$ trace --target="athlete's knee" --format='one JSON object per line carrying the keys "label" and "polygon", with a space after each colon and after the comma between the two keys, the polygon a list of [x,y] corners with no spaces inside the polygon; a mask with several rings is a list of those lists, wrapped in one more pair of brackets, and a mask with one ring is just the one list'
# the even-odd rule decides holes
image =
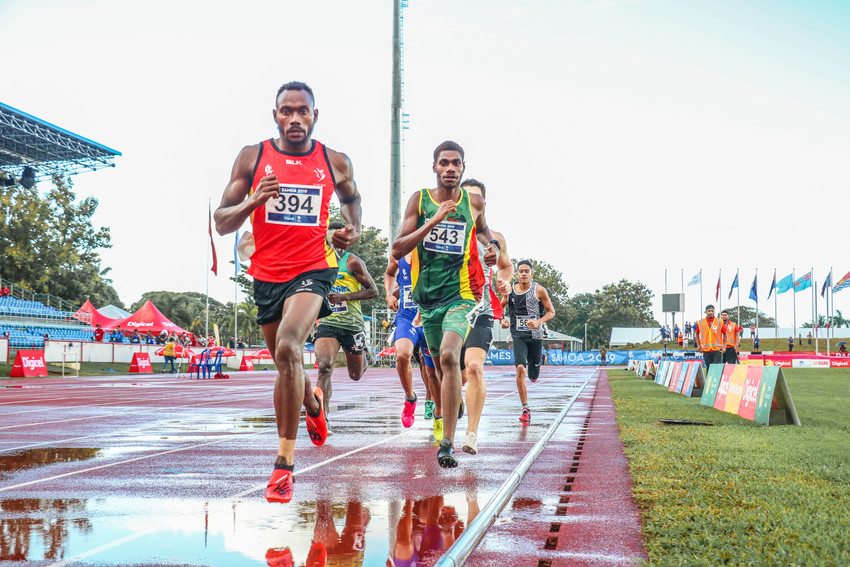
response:
{"label": "athlete's knee", "polygon": [[328,375],[332,373],[334,365],[334,362],[333,358],[327,358],[323,357],[318,359],[317,358],[317,362],[318,370],[320,375]]}
{"label": "athlete's knee", "polygon": [[278,365],[288,365],[300,362],[302,354],[302,347],[294,339],[283,337],[278,339],[275,345],[275,360]]}
{"label": "athlete's knee", "polygon": [[465,361],[466,369],[470,380],[478,380],[483,373],[483,364],[480,360],[476,359],[474,360],[469,360]]}
{"label": "athlete's knee", "polygon": [[455,366],[459,367],[460,363],[460,359],[459,354],[454,351],[450,349],[446,349],[441,351],[439,355],[440,364],[442,368],[450,368]]}

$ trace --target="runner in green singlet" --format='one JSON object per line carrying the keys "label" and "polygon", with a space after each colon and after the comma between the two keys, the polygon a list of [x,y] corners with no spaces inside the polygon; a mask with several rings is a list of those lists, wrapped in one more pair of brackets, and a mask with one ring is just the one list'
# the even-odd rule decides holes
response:
{"label": "runner in green singlet", "polygon": [[437,188],[423,189],[412,196],[407,205],[398,235],[393,243],[392,254],[397,260],[412,251],[413,298],[419,304],[426,338],[442,386],[441,392],[444,415],[444,435],[437,457],[441,467],[457,467],[452,443],[456,427],[461,400],[460,354],[469,326],[466,316],[480,298],[483,285],[483,276],[478,258],[476,239],[489,247],[484,262],[489,266],[496,264],[499,244],[490,232],[484,216],[484,200],[479,196],[470,194],[459,185],[465,168],[463,150],[456,142],[446,141],[434,150],[433,170],[437,176]]}

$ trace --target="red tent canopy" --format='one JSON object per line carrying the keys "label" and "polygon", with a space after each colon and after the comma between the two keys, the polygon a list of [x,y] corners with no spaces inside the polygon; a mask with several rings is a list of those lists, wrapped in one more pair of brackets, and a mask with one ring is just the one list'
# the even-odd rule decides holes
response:
{"label": "red tent canopy", "polygon": [[149,299],[141,308],[128,318],[120,322],[122,330],[131,332],[137,329],[142,335],[149,331],[153,334],[157,334],[164,330],[169,333],[174,332],[178,334],[185,333],[191,335],[192,333],[188,332],[172,322],[160,312]]}
{"label": "red tent canopy", "polygon": [[[113,319],[103,315],[87,300],[85,303],[74,315],[76,319],[86,322],[90,321],[92,328],[99,324],[105,329],[113,329],[120,325],[123,325],[124,320],[120,319]],[[85,315],[86,314],[90,314],[90,319]]]}

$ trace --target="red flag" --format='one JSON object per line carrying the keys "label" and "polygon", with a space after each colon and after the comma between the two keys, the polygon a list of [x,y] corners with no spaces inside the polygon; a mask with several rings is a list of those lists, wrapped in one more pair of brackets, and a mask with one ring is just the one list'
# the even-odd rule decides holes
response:
{"label": "red flag", "polygon": [[719,301],[719,295],[721,287],[721,278],[719,274],[716,290],[716,297],[715,301]]}
{"label": "red flag", "polygon": [[212,264],[211,271],[217,276],[217,259],[216,252],[213,239],[212,226],[212,218],[211,209],[209,209],[209,232],[212,251]]}

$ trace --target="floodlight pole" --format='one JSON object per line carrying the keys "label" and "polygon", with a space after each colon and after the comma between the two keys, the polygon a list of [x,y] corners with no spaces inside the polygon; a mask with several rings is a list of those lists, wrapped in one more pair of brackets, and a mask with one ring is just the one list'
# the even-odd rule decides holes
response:
{"label": "floodlight pole", "polygon": [[394,0],[393,21],[393,36],[392,45],[393,57],[392,80],[391,125],[391,166],[390,189],[390,242],[397,235],[400,224],[401,198],[401,125],[402,121],[401,80],[401,0]]}

